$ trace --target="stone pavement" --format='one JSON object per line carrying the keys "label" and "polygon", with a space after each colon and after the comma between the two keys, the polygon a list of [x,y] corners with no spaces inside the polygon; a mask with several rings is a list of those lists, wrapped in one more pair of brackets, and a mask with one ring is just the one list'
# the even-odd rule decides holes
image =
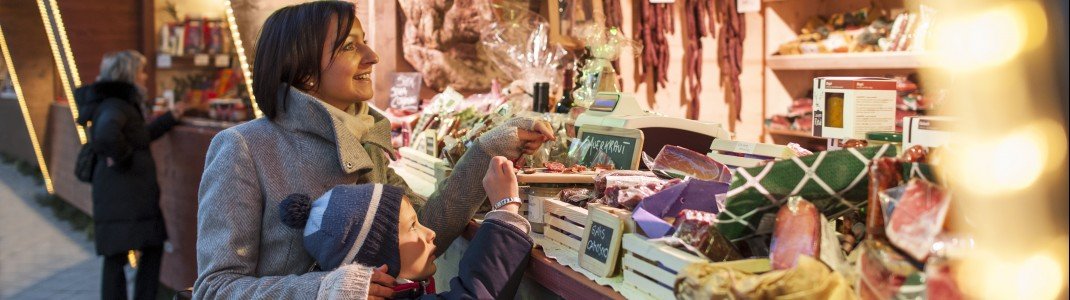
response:
{"label": "stone pavement", "polygon": [[100,273],[102,258],[96,255],[93,249],[93,243],[84,233],[75,231],[66,223],[56,218],[48,208],[40,205],[33,199],[36,195],[45,193],[44,187],[36,184],[34,179],[20,174],[13,166],[0,163],[0,299],[60,299],[64,300],[87,299],[98,299],[100,295]]}

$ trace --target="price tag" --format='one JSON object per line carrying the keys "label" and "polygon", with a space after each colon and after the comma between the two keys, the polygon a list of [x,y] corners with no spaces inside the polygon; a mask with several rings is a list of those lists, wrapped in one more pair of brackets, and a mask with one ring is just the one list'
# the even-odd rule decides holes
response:
{"label": "price tag", "polygon": [[222,67],[220,68],[229,67],[230,65],[230,56],[226,54],[220,54],[215,56],[214,63],[215,67]]}
{"label": "price tag", "polygon": [[732,151],[736,153],[747,154],[753,154],[756,146],[756,143],[743,142],[736,142],[735,144],[734,151]]}
{"label": "price tag", "polygon": [[599,276],[608,277],[615,273],[620,252],[622,235],[625,230],[621,217],[611,212],[612,208],[591,204],[588,208],[588,217],[580,250],[579,257],[581,267]]}
{"label": "price tag", "polygon": [[168,54],[159,54],[156,60],[156,64],[157,68],[170,68],[172,65],[172,56]]}
{"label": "price tag", "polygon": [[748,13],[759,12],[761,7],[761,0],[737,0],[737,13]]}
{"label": "price tag", "polygon": [[210,56],[207,54],[196,54],[194,57],[194,65],[197,66],[208,66],[210,62]]}

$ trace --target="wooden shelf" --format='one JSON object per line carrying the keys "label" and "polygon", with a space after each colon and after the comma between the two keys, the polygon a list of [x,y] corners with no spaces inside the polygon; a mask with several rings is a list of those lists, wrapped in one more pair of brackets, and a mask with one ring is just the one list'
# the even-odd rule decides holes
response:
{"label": "wooden shelf", "polygon": [[771,129],[766,126],[766,131],[770,136],[772,140],[775,144],[786,145],[789,143],[796,143],[809,150],[814,151],[822,151],[826,149],[827,144],[827,140],[823,138],[815,137],[808,131],[789,130]]}
{"label": "wooden shelf", "polygon": [[767,57],[766,66],[773,70],[851,70],[874,69],[914,69],[927,67],[923,61],[923,54],[911,52],[878,52],[876,53],[851,53],[829,54],[785,55],[772,55]]}
{"label": "wooden shelf", "polygon": [[[184,56],[168,55],[170,58],[170,65],[165,67],[159,65],[160,60],[157,57],[157,70],[216,70],[228,68],[232,67],[233,54],[203,54],[207,57],[206,61],[197,62],[197,55],[182,55]],[[216,62],[217,56],[227,56],[227,63],[224,65],[221,64],[217,65]]]}

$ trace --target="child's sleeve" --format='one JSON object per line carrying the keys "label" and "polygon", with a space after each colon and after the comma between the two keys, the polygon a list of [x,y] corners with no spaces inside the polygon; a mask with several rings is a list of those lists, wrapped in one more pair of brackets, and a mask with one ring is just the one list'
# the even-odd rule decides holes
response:
{"label": "child's sleeve", "polygon": [[[523,274],[528,265],[533,242],[526,232],[530,225],[525,226],[526,220],[512,212],[496,211],[497,216],[488,215],[461,260],[458,275],[450,281],[450,291],[436,295],[428,295],[427,298],[464,299],[493,299],[512,298],[516,293]],[[513,221],[525,221],[518,226]]]}

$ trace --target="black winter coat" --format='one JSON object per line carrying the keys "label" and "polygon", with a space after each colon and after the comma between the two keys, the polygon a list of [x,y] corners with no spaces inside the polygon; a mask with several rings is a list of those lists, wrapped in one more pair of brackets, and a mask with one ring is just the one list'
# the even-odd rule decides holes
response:
{"label": "black winter coat", "polygon": [[[169,113],[164,115],[147,125],[140,106],[141,94],[135,86],[126,82],[104,81],[77,89],[74,95],[80,111],[78,122],[83,125],[89,123],[88,136],[98,158],[93,174],[92,193],[96,251],[101,255],[113,255],[148,246],[161,246],[167,237],[159,201],[160,192],[154,160],[150,151],[150,142],[160,137],[178,123],[175,117]],[[111,166],[107,165],[106,158],[111,158],[115,163]]]}

